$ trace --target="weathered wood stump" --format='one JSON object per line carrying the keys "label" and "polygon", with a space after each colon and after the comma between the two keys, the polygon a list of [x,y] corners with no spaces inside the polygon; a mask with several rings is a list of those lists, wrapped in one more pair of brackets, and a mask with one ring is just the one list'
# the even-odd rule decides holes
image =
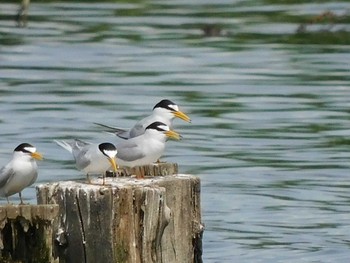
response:
{"label": "weathered wood stump", "polygon": [[148,177],[144,179],[139,179],[128,177],[106,178],[106,185],[102,185],[102,179],[98,178],[92,180],[92,185],[80,182],[63,182],[51,183],[38,186],[38,204],[59,204],[59,213],[56,227],[57,231],[55,238],[55,256],[60,258],[59,262],[70,263],[88,262],[92,263],[99,262],[110,263],[114,262],[147,263],[158,262],[162,263],[181,262],[201,262],[202,245],[201,241],[203,228],[201,222],[200,199],[200,179],[190,175],[168,175],[162,176]]}
{"label": "weathered wood stump", "polygon": [[52,227],[54,220],[57,216],[58,212],[58,205],[7,205],[3,206],[0,206],[0,262],[5,263],[9,262],[24,263],[30,262],[41,263],[45,263],[49,262],[53,263],[58,261],[53,258],[52,243],[53,230]]}
{"label": "weathered wood stump", "polygon": [[[126,167],[119,170],[119,176],[126,176],[130,175],[141,176],[141,177],[146,176],[162,176],[169,175],[178,174],[178,165],[175,163],[169,163],[162,162],[158,163],[155,163],[150,165],[142,166],[138,166],[131,168]],[[108,175],[107,173],[107,177],[108,176],[114,177],[115,175],[114,174]]]}

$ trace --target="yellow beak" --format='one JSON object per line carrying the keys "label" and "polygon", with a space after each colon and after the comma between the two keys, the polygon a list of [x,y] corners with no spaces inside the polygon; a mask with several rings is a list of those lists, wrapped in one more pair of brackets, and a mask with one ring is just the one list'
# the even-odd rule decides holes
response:
{"label": "yellow beak", "polygon": [[183,120],[187,122],[191,122],[191,120],[188,115],[187,115],[184,113],[180,111],[176,111],[172,113],[174,114],[174,116]]}
{"label": "yellow beak", "polygon": [[31,153],[31,156],[35,159],[40,160],[44,159],[43,158],[42,154],[38,152],[33,152],[35,153]]}
{"label": "yellow beak", "polygon": [[167,137],[177,140],[180,140],[181,139],[181,135],[176,132],[172,130],[168,130],[170,131],[166,131],[165,134]]}
{"label": "yellow beak", "polygon": [[116,162],[114,158],[108,158],[109,161],[112,167],[114,172],[117,172],[118,164],[117,166]]}

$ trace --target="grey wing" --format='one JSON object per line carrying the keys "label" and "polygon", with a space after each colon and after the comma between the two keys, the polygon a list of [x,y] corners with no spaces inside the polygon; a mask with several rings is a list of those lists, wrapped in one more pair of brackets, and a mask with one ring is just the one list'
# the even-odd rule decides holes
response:
{"label": "grey wing", "polygon": [[152,115],[150,115],[142,119],[135,124],[130,131],[130,137],[136,137],[145,133],[145,130],[147,127],[148,126],[158,119],[154,119],[156,118]]}
{"label": "grey wing", "polygon": [[120,128],[116,127],[107,125],[95,122],[94,123],[94,124],[102,127],[105,128],[109,129],[109,131],[117,130]]}
{"label": "grey wing", "polygon": [[91,144],[91,143],[83,141],[79,139],[75,139],[74,142],[76,147],[80,149],[81,149],[86,146]]}
{"label": "grey wing", "polygon": [[[129,129],[127,128],[122,128],[118,127],[110,126],[104,124],[98,123],[93,123],[95,124],[105,128],[109,130],[107,132],[116,134],[117,136],[128,136]],[[125,137],[121,137],[123,138]]]}
{"label": "grey wing", "polygon": [[91,163],[91,159],[90,161],[86,156],[87,150],[88,152],[88,147],[87,147],[83,149],[82,149],[78,152],[74,154],[75,162],[76,160],[76,165],[79,170],[83,170],[86,167]]}
{"label": "grey wing", "polygon": [[34,171],[33,177],[31,182],[28,184],[31,185],[37,180],[38,172],[36,171]]}
{"label": "grey wing", "polygon": [[140,135],[144,134],[146,126],[145,128],[144,125],[140,122],[139,122],[135,124],[129,132],[130,139],[131,138],[136,137]]}
{"label": "grey wing", "polygon": [[15,174],[13,169],[9,168],[6,166],[4,166],[0,171],[0,188],[4,187],[8,181],[12,180],[11,179],[14,175]]}
{"label": "grey wing", "polygon": [[114,134],[119,137],[123,139],[128,139],[130,138],[129,129],[105,125],[100,123],[93,123],[95,124],[105,128],[109,130],[106,132]]}
{"label": "grey wing", "polygon": [[78,139],[75,139],[73,143],[71,144],[72,148],[72,153],[74,157],[74,158],[77,162],[81,160],[79,159],[83,159],[84,154],[85,155],[89,148],[89,144],[90,146],[91,144]]}
{"label": "grey wing", "polygon": [[117,158],[118,158],[122,160],[130,162],[133,161],[143,158],[145,155],[137,144],[133,143],[130,143],[130,141],[126,141],[125,143],[121,143],[116,146],[117,148]]}
{"label": "grey wing", "polygon": [[119,137],[123,139],[127,139],[132,138],[130,134],[130,130],[126,130],[118,129],[119,130],[115,130],[114,133]]}

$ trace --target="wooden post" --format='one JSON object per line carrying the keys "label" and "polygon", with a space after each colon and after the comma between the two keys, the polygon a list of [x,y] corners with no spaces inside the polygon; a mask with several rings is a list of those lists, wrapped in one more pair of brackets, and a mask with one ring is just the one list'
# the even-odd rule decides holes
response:
{"label": "wooden post", "polygon": [[[137,166],[132,168],[128,168],[128,167],[122,169],[119,176],[135,175],[144,176],[162,176],[169,175],[178,174],[178,165],[175,163],[166,163],[160,162],[162,163],[157,163],[145,166]],[[108,176],[115,177],[114,175],[106,175]]]}
{"label": "wooden post", "polygon": [[[57,226],[55,253],[60,258],[60,262],[69,263],[121,262],[140,263],[165,263],[178,262],[185,263],[202,262],[201,255],[202,246],[201,241],[203,229],[201,222],[200,199],[200,181],[197,177],[189,175],[168,175],[162,176],[148,177],[144,179],[139,179],[128,177],[106,178],[106,185],[102,185],[102,179],[98,178],[92,180],[92,184],[70,181],[45,184],[38,186],[38,203],[45,204],[59,204],[59,212]],[[153,170],[153,168],[147,168],[143,170]]]}
{"label": "wooden post", "polygon": [[8,205],[0,207],[0,262],[4,263],[11,262],[21,263],[34,262],[38,263],[59,262],[52,257],[52,240],[53,232],[52,225],[58,213],[58,205]]}

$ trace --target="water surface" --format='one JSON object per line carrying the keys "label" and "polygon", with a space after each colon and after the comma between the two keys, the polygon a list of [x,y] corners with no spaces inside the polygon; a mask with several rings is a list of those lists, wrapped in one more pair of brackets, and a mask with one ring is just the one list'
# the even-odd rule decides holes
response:
{"label": "water surface", "polygon": [[[40,173],[37,183],[85,178],[75,167],[69,154],[54,144],[51,140],[77,138],[95,142],[106,141],[117,142],[117,138],[101,132],[92,122],[97,122],[127,127],[150,112],[153,106],[163,98],[171,99],[193,118],[191,125],[176,119],[174,128],[185,137],[181,142],[169,141],[164,160],[179,163],[181,173],[197,174],[202,180],[202,209],[205,226],[203,262],[345,262],[349,259],[350,231],[349,133],[350,129],[349,46],[345,44],[308,43],[307,39],[295,38],[295,32],[299,25],[298,17],[316,16],[328,9],[341,16],[350,6],[347,2],[326,2],[315,4],[284,4],[277,1],[177,1],[168,1],[86,3],[72,2],[33,2],[30,7],[27,27],[17,27],[13,17],[19,7],[11,2],[0,4],[0,128],[0,163],[8,162],[10,152],[22,141],[33,143],[47,158],[39,164]],[[22,192],[27,202],[36,202],[35,185]],[[205,35],[203,30],[207,25],[220,27],[218,35],[210,37]],[[339,29],[348,29],[347,24],[336,24]]]}

